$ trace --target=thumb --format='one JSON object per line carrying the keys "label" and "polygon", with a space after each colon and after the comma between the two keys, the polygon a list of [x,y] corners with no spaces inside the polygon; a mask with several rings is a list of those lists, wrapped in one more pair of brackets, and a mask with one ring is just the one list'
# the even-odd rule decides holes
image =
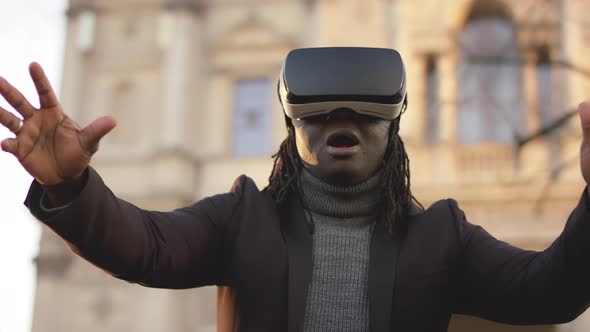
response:
{"label": "thumb", "polygon": [[116,126],[116,122],[113,118],[108,116],[104,116],[97,119],[83,129],[81,131],[79,135],[80,145],[81,143],[82,148],[94,153],[98,150],[99,141]]}
{"label": "thumb", "polygon": [[581,125],[583,132],[583,144],[590,144],[590,103],[586,102],[584,102],[579,105],[578,110],[580,117]]}

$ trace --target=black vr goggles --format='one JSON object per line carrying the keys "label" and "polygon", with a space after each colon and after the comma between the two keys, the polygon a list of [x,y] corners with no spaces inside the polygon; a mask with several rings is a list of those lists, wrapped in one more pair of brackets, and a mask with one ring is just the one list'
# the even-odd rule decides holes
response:
{"label": "black vr goggles", "polygon": [[360,114],[372,116],[387,120],[392,120],[398,117],[402,110],[406,96],[406,82],[405,69],[400,54],[393,49],[350,47],[331,47],[327,48],[312,48],[296,49],[289,52],[282,66],[278,89],[280,101],[287,116],[292,119],[302,119],[307,117],[326,114],[340,108],[350,109]]}

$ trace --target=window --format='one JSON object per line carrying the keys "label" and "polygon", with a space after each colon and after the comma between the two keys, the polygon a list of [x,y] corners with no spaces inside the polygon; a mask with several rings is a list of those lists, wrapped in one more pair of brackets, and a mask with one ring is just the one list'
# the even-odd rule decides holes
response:
{"label": "window", "polygon": [[273,106],[272,98],[273,92],[271,81],[268,79],[246,79],[242,80],[238,80],[235,85],[233,139],[233,154],[237,157],[246,157],[267,156],[272,153],[272,115],[271,111]]}
{"label": "window", "polygon": [[426,143],[431,144],[437,142],[439,138],[439,113],[440,109],[439,88],[439,76],[436,59],[433,55],[427,58],[426,75],[426,115],[427,119],[426,128]]}
{"label": "window", "polygon": [[520,53],[515,36],[515,27],[508,17],[502,16],[496,11],[492,11],[492,15],[485,16],[481,11],[475,11],[478,15],[472,15],[459,37],[461,52],[458,74],[459,89],[458,112],[458,138],[461,143],[467,144],[487,142],[491,142],[507,144],[514,142],[514,136],[520,132],[523,126],[522,70],[520,64]]}

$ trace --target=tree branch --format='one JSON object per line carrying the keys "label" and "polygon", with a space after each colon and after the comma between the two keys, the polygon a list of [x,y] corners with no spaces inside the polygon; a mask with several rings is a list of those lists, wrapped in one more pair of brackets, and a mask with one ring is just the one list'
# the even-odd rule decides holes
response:
{"label": "tree branch", "polygon": [[577,110],[569,111],[535,133],[523,138],[517,136],[516,138],[517,148],[519,149],[531,141],[548,135],[549,134],[563,126],[567,121],[578,113]]}

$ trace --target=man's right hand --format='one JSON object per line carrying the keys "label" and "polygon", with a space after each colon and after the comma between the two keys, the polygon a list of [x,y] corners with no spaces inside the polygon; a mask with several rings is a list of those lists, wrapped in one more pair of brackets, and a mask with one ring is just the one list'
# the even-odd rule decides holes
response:
{"label": "man's right hand", "polygon": [[40,105],[39,109],[34,108],[24,97],[21,93],[4,79],[0,76],[0,93],[6,100],[23,118],[24,122],[19,131],[21,119],[0,107],[0,124],[13,132],[17,131],[15,138],[6,139],[0,143],[3,150],[12,154],[16,157],[27,172],[43,185],[54,185],[67,180],[74,180],[81,176],[90,161],[92,156],[97,150],[100,139],[113,129],[116,125],[114,119],[110,117],[101,117],[82,129],[64,113],[52,88],[40,65],[32,62],[29,69],[39,97]]}

